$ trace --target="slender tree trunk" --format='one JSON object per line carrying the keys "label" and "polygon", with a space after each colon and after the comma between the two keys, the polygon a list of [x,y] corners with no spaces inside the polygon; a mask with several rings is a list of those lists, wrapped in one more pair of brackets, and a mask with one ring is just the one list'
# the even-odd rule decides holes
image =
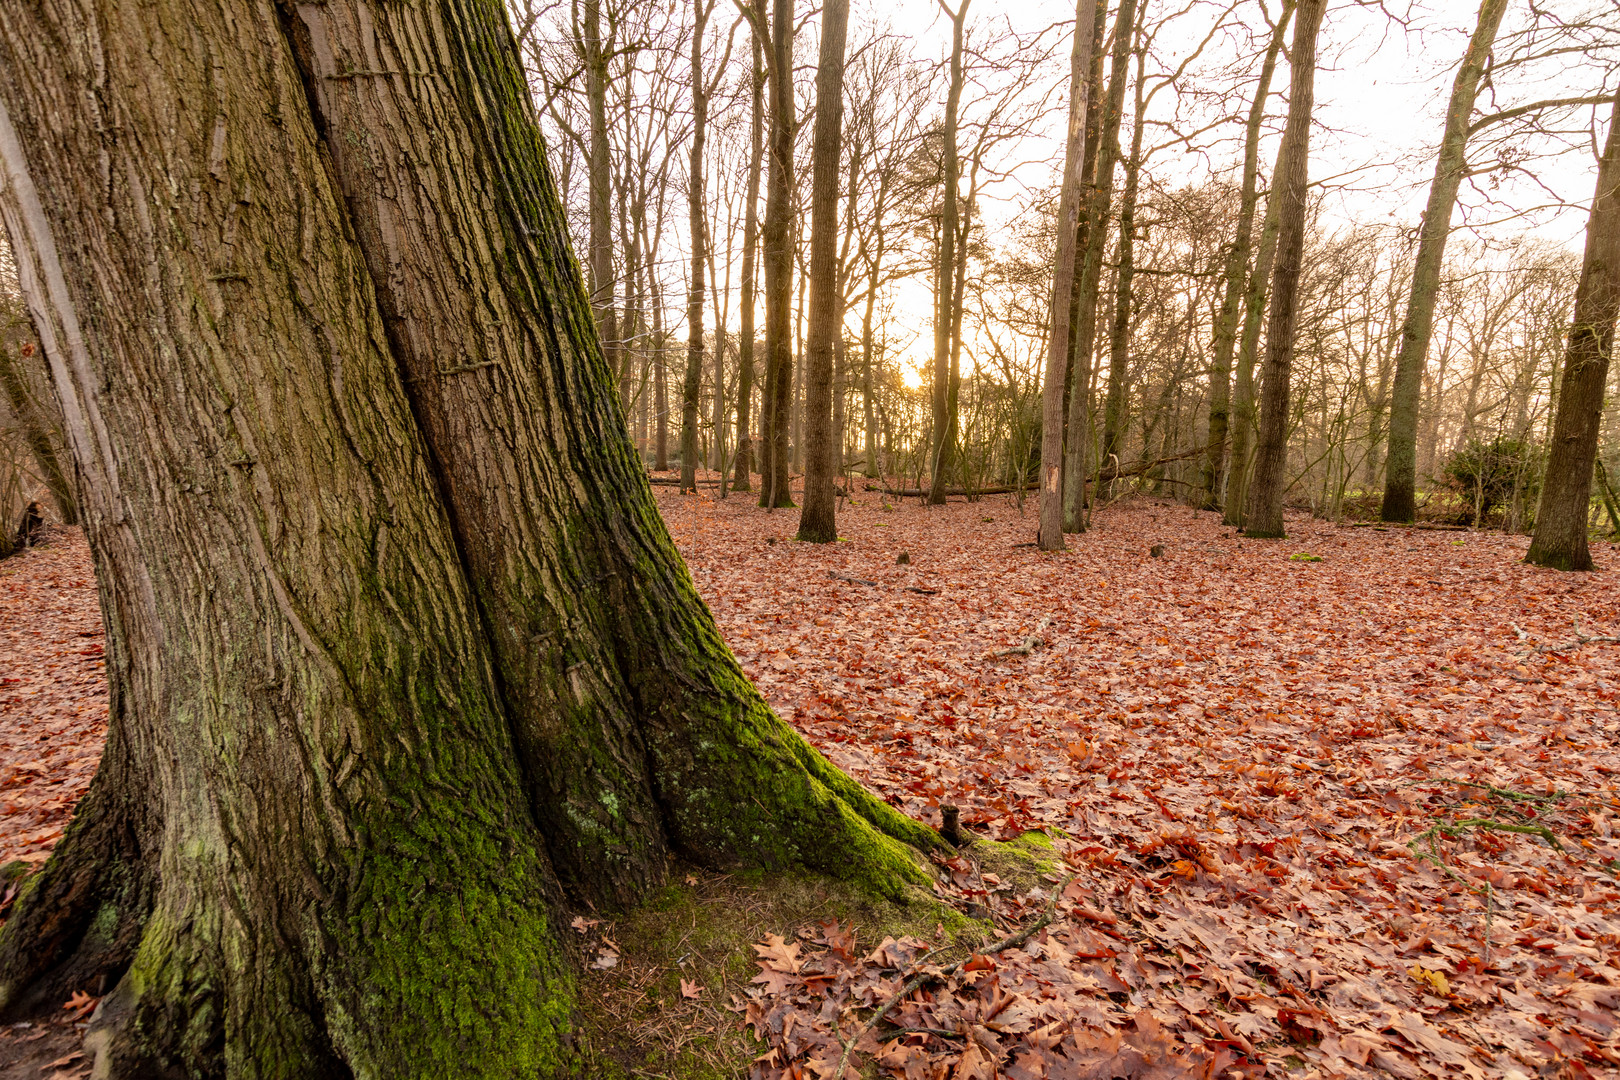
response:
{"label": "slender tree trunk", "polygon": [[666,359],[667,343],[663,321],[663,295],[661,283],[649,265],[649,275],[652,285],[652,307],[654,402],[656,417],[656,447],[655,470],[666,472],[669,468],[668,450],[669,436],[668,364]]}
{"label": "slender tree trunk", "polygon": [[882,465],[878,460],[878,438],[875,395],[874,360],[875,337],[874,318],[875,313],[877,272],[875,266],[869,276],[862,322],[862,390],[865,430],[865,475],[870,478],[884,475]]}
{"label": "slender tree trunk", "polygon": [[[503,6],[493,0],[451,0],[429,7],[343,0],[286,11],[249,0],[47,0],[0,7],[0,202],[84,484],[83,515],[103,588],[111,701],[104,763],[64,838],[0,931],[0,1010],[55,1004],[100,974],[115,978],[86,1039],[99,1077],[578,1076],[570,1025],[574,981],[547,901],[565,892],[602,904],[628,903],[662,878],[672,852],[709,865],[808,865],[893,893],[927,877],[889,834],[929,847],[933,836],[858,788],[774,717],[734,663],[664,531],[636,459],[577,272]],[[376,77],[371,72],[440,71],[444,79]]]}
{"label": "slender tree trunk", "polygon": [[706,136],[708,101],[702,61],[706,22],[715,0],[698,0],[694,5],[694,23],[691,53],[693,132],[689,161],[688,188],[691,255],[687,312],[688,346],[682,401],[681,456],[680,491],[696,492],[696,468],[698,453],[697,425],[704,354],[704,333],[705,277],[707,229],[705,220],[703,158]]}
{"label": "slender tree trunk", "polygon": [[1467,172],[1467,147],[1474,104],[1508,0],[1482,0],[1475,30],[1455,78],[1429,196],[1422,223],[1391,396],[1385,487],[1381,516],[1384,521],[1412,521],[1415,512],[1417,422],[1422,379],[1430,341],[1444,255],[1459,187]]}
{"label": "slender tree trunk", "polygon": [[[1138,49],[1131,151],[1127,158],[1119,221],[1118,263],[1112,332],[1110,338],[1110,357],[1102,458],[1119,457],[1121,440],[1126,422],[1126,400],[1132,305],[1131,291],[1134,272],[1134,216],[1140,176],[1145,117],[1143,80],[1145,53]],[[1148,452],[1144,442],[1143,455]]]}
{"label": "slender tree trunk", "polygon": [[1098,151],[1086,219],[1086,248],[1076,286],[1074,334],[1074,370],[1068,414],[1069,433],[1064,472],[1064,531],[1083,532],[1086,480],[1085,458],[1091,435],[1091,384],[1097,312],[1107,235],[1107,224],[1111,215],[1114,169],[1120,157],[1119,130],[1128,74],[1128,62],[1136,18],[1137,0],[1122,0],[1116,16],[1107,94],[1098,130]]}
{"label": "slender tree trunk", "polygon": [[1277,192],[1278,226],[1267,329],[1267,352],[1263,377],[1254,474],[1246,496],[1245,535],[1257,537],[1284,536],[1283,505],[1287,482],[1287,440],[1292,358],[1295,344],[1297,295],[1302,261],[1306,215],[1309,137],[1314,101],[1316,44],[1326,0],[1301,0],[1297,15],[1291,61],[1290,106],[1272,186]]}
{"label": "slender tree trunk", "polygon": [[[45,419],[44,410],[30,388],[22,357],[13,355],[9,343],[0,341],[0,383],[12,412],[18,422],[43,479],[51,492],[63,524],[78,525],[77,499],[72,481],[59,455],[56,430]],[[12,522],[0,521],[0,543],[8,542]],[[31,349],[33,345],[23,345],[24,349]]]}
{"label": "slender tree trunk", "polygon": [[[1203,503],[1204,509],[1221,509],[1230,423],[1232,364],[1244,302],[1258,198],[1259,144],[1271,84],[1287,28],[1295,8],[1294,0],[1285,0],[1269,42],[1246,123],[1244,165],[1237,228],[1225,261],[1222,305],[1215,324],[1210,382],[1211,394],[1206,445],[1208,449],[1202,476]],[[1246,400],[1252,404],[1252,388]]]}
{"label": "slender tree trunk", "polygon": [[1047,357],[1043,381],[1041,467],[1038,544],[1043,551],[1064,549],[1062,509],[1065,403],[1070,353],[1070,307],[1073,300],[1078,226],[1086,177],[1086,148],[1085,135],[1093,35],[1098,0],[1077,0],[1071,59],[1068,127],[1063,178],[1060,187],[1055,264],[1049,316]]}
{"label": "slender tree trunk", "polygon": [[1593,570],[1587,536],[1592,484],[1608,370],[1615,343],[1617,315],[1620,311],[1620,98],[1617,94],[1591,209],[1581,278],[1576,291],[1573,320],[1565,351],[1562,381],[1539,511],[1526,562],[1564,570]]}
{"label": "slender tree trunk", "polygon": [[841,447],[835,447],[833,390],[835,353],[841,336],[842,308],[838,261],[839,193],[845,52],[849,9],[848,0],[825,0],[822,14],[812,166],[811,227],[805,409],[806,453],[805,485],[798,540],[829,544],[837,539],[835,484]]}
{"label": "slender tree trunk", "polygon": [[[792,185],[795,122],[792,83],[793,0],[774,0],[767,52],[771,109],[769,139],[770,148],[766,212],[763,228],[766,317],[767,384],[765,414],[766,468],[762,473],[762,507],[792,507],[789,483],[789,426],[793,392],[792,299],[793,285]],[[763,14],[755,18],[755,33],[763,31]]]}
{"label": "slender tree trunk", "polygon": [[[794,322],[791,411],[790,435],[791,457],[790,471],[803,472],[804,443],[803,434],[805,381],[806,374],[805,339],[808,287],[808,267],[801,262],[797,284],[797,299]],[[800,223],[795,221],[795,246],[802,258],[802,236],[798,235]]]}
{"label": "slender tree trunk", "polygon": [[1253,270],[1249,277],[1244,304],[1243,330],[1238,352],[1232,412],[1232,450],[1223,524],[1240,527],[1244,524],[1249,478],[1252,470],[1251,447],[1256,425],[1256,389],[1254,376],[1263,321],[1277,245],[1281,199],[1278,178],[1281,164],[1281,147],[1272,172],[1273,179]]}
{"label": "slender tree trunk", "polygon": [[754,375],[756,288],[759,236],[758,204],[764,153],[764,61],[758,35],[752,35],[752,65],[750,72],[750,157],[747,177],[739,326],[739,364],[737,402],[737,424],[738,442],[733,487],[740,491],[751,491],[750,471],[754,468],[751,411]]}
{"label": "slender tree trunk", "polygon": [[955,12],[942,0],[936,0],[952,22],[952,46],[946,108],[943,124],[942,177],[937,257],[935,268],[934,357],[931,400],[933,445],[931,449],[929,504],[944,504],[953,460],[955,430],[952,385],[952,327],[955,310],[954,284],[957,274],[958,188],[960,169],[958,142],[959,109],[964,78],[963,55],[965,21],[971,0],[960,0]]}
{"label": "slender tree trunk", "polygon": [[[601,36],[601,0],[584,0],[583,59],[590,127],[588,175],[590,246],[590,293],[593,315],[612,370],[618,369],[616,352],[619,336],[615,303],[611,203],[612,197],[610,147],[606,115],[608,75],[607,44]],[[619,386],[623,412],[628,415],[630,387],[621,376]]]}

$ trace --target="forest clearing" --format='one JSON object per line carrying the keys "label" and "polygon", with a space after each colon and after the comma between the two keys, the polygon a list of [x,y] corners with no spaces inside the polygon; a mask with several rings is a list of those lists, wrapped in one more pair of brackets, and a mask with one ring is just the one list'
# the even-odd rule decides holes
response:
{"label": "forest clearing", "polygon": [[[1101,510],[1094,528],[1060,554],[1033,550],[1034,517],[1005,496],[933,507],[865,491],[845,503],[836,545],[794,543],[791,514],[662,489],[658,506],[727,642],[774,708],[840,767],[911,816],[940,827],[940,805],[954,805],[969,836],[1011,842],[1036,829],[1051,837],[1049,877],[1020,889],[986,869],[985,844],[969,844],[944,864],[949,902],[988,911],[998,938],[1031,923],[1061,884],[1055,919],[1031,944],[978,961],[865,1037],[859,1050],[889,1076],[1091,1076],[1084,1064],[1103,1062],[1122,1076],[1602,1076],[1620,1068],[1620,882],[1620,648],[1613,639],[1620,595],[1612,574],[1569,576],[1523,564],[1524,539],[1480,532],[1355,528],[1291,516],[1289,540],[1243,540],[1211,514],[1143,497]],[[752,1075],[831,1077],[842,1050],[827,1001],[884,1002],[921,948],[809,922],[774,926],[740,977],[736,957],[707,957],[711,970],[648,960],[587,972],[593,991],[641,1000],[634,1064],[663,1076],[760,1057]],[[105,710],[93,581],[82,541],[71,533],[0,566],[0,618],[8,661],[0,861],[43,858],[95,766]],[[1469,818],[1545,825],[1563,851],[1538,836],[1464,827],[1427,845],[1424,834]],[[590,924],[586,957],[600,957],[618,931]],[[705,874],[700,896],[725,891]]]}
{"label": "forest clearing", "polygon": [[1620,24],[1613,0],[2,0],[0,32],[0,1080],[877,1080],[1620,1077],[1619,554]]}

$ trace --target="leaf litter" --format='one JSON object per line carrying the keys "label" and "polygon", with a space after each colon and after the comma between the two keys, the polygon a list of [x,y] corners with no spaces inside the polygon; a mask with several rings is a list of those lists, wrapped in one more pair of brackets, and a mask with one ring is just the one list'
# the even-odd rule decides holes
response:
{"label": "leaf litter", "polygon": [[[1053,838],[1054,879],[1025,892],[982,872],[972,844],[943,867],[941,892],[1010,931],[1034,918],[1062,879],[1055,922],[1023,946],[915,990],[848,1055],[845,1078],[869,1061],[891,1077],[1292,1076],[1499,1077],[1620,1075],[1620,794],[1620,650],[1596,639],[1620,629],[1620,593],[1611,574],[1565,575],[1523,565],[1524,537],[1342,527],[1290,514],[1287,542],[1241,539],[1214,515],[1144,498],[1109,508],[1061,554],[1034,549],[1035,516],[999,499],[929,508],[868,494],[840,506],[840,545],[792,543],[796,512],[761,513],[745,495],[725,501],[660,492],[665,518],[735,653],[774,706],[834,762],[907,813],[939,828],[950,805],[969,834],[1003,842],[1040,829]],[[752,1067],[755,1077],[832,1077],[852,1034],[914,975],[931,942],[839,951],[812,927],[798,973],[761,958],[762,981],[737,1003],[769,1050]]]}
{"label": "leaf litter", "polygon": [[[1523,538],[1347,528],[1291,516],[1287,544],[1238,538],[1213,515],[1143,499],[1109,508],[1061,554],[1033,549],[1034,517],[1001,500],[927,508],[868,495],[841,506],[839,545],[793,544],[796,513],[662,491],[658,499],[695,582],[744,667],[777,709],[833,761],[908,814],[938,827],[953,806],[966,835],[1007,842],[1039,829],[1051,839],[1049,874],[1021,886],[986,869],[983,843],[939,860],[941,897],[1011,937],[1050,910],[1054,920],[1012,949],[963,957],[916,938],[860,943],[855,928],[830,921],[756,943],[758,975],[729,1004],[761,1044],[755,1078],[884,1075],[918,1079],[1221,1076],[1620,1076],[1620,829],[1620,664],[1611,637],[1620,626],[1620,593],[1609,574],[1563,575],[1522,565]],[[106,724],[100,621],[87,547],[70,529],[0,568],[0,861],[43,861],[92,775]],[[1494,827],[1532,824],[1555,838]],[[682,996],[713,993],[683,981]]]}

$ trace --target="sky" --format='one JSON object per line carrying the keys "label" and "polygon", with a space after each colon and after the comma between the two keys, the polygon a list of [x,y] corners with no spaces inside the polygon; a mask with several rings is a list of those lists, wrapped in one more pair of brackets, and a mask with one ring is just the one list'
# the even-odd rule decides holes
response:
{"label": "sky", "polygon": [[[1374,225],[1389,227],[1392,243],[1418,222],[1428,189],[1452,80],[1478,13],[1476,0],[1330,0],[1320,38],[1310,169],[1311,181],[1326,183],[1323,223],[1329,229]],[[1585,132],[1607,119],[1608,108],[1569,110],[1562,154],[1535,162],[1535,177],[1515,175],[1465,188],[1455,219],[1480,238],[1498,243],[1528,234],[1579,251],[1595,177],[1595,150]],[[1257,0],[1247,0],[1228,13],[1226,0],[1146,0],[1150,21],[1178,13],[1160,32],[1149,70],[1167,71],[1179,65],[1219,20],[1232,25],[1233,33],[1217,35],[1186,71],[1188,86],[1232,85],[1234,76],[1220,70],[1239,61],[1239,21],[1262,28]],[[1611,48],[1604,66],[1567,59],[1502,72],[1493,82],[1494,107],[1615,89],[1620,56]],[[991,233],[1018,213],[1024,190],[1052,183],[1066,121],[1066,100],[1059,94],[1044,120],[1044,135],[1017,148],[1017,177],[1002,184],[983,209]],[[950,25],[936,0],[855,0],[851,41],[861,25],[887,22],[896,32],[916,36],[918,55],[947,55]],[[1236,123],[1223,126],[1197,154],[1172,151],[1158,155],[1148,166],[1163,181],[1196,183],[1222,171],[1236,177],[1241,129]],[[1073,0],[976,0],[970,8],[969,25],[1011,27],[1026,33],[1074,19]],[[919,280],[901,291],[901,317],[917,334],[908,354],[914,366],[931,354],[928,286]],[[1551,7],[1566,18],[1596,11],[1620,45],[1620,3],[1553,0]],[[1498,57],[1506,58],[1508,37],[1527,23],[1528,0],[1515,0],[1504,20]],[[1168,119],[1174,96],[1166,91],[1149,111],[1150,118]],[[1067,36],[1057,50],[1056,79],[1067,73]],[[1273,82],[1274,95],[1288,87],[1287,65],[1281,65]],[[1281,122],[1282,98],[1273,96],[1273,140]],[[1261,149],[1267,168],[1274,153],[1274,140]],[[1246,79],[1259,68],[1257,60],[1240,73]],[[1247,107],[1248,88],[1235,107]],[[1185,117],[1183,130],[1200,126]]]}

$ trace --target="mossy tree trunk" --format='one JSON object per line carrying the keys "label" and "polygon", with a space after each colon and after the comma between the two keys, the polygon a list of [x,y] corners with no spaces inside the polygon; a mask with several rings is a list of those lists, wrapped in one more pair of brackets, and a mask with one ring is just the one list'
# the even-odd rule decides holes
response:
{"label": "mossy tree trunk", "polygon": [[1604,392],[1614,346],[1617,317],[1620,313],[1620,97],[1616,97],[1590,215],[1581,277],[1576,290],[1573,321],[1567,342],[1550,453],[1533,538],[1525,561],[1562,570],[1593,570],[1587,535],[1593,477],[1599,438]]}
{"label": "mossy tree trunk", "polygon": [[1262,377],[1254,472],[1246,494],[1244,534],[1257,537],[1284,536],[1283,503],[1288,484],[1286,470],[1292,363],[1296,331],[1296,310],[1304,244],[1310,126],[1313,112],[1316,45],[1326,0],[1300,0],[1296,17],[1291,62],[1290,105],[1273,181],[1277,202],[1276,246],[1266,333],[1266,356]]}
{"label": "mossy tree trunk", "polygon": [[830,766],[771,712],[732,659],[668,539],[632,448],[547,166],[505,14],[497,0],[402,5],[360,0],[283,7],[264,0],[47,0],[0,7],[0,198],[83,482],[82,509],[104,595],[112,708],[104,764],[66,835],[0,934],[0,1009],[15,1014],[111,979],[90,1035],[101,1076],[568,1076],[572,975],[552,915],[561,896],[625,905],[662,878],[671,854],[711,865],[808,865],[894,895],[926,877],[907,847],[938,842]]}

